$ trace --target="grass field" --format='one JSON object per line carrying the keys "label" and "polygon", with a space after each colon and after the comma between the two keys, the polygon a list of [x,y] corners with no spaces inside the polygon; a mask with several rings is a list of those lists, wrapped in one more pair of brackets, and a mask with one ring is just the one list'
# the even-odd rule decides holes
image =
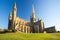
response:
{"label": "grass field", "polygon": [[41,33],[8,33],[4,34],[0,34],[0,40],[60,40],[60,33],[45,33],[47,34]]}

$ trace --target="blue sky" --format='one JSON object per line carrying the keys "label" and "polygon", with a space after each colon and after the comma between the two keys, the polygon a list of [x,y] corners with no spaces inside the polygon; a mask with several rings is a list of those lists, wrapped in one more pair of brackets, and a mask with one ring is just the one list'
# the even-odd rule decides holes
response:
{"label": "blue sky", "polygon": [[30,17],[32,13],[32,4],[34,4],[34,7],[37,20],[38,18],[43,20],[45,25],[45,29],[47,27],[55,26],[56,28],[56,30],[60,30],[60,0],[0,0],[0,28],[8,28],[8,17],[10,12],[12,11],[14,3],[16,2],[17,10],[17,16],[24,19],[28,21],[30,21]]}

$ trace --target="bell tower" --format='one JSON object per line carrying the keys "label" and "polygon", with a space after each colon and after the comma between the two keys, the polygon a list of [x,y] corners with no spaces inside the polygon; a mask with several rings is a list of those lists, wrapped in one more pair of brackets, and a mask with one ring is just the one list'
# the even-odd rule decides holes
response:
{"label": "bell tower", "polygon": [[15,2],[13,7],[12,14],[12,30],[16,29],[15,28],[15,24],[16,16],[17,7],[16,9],[16,4]]}
{"label": "bell tower", "polygon": [[16,13],[17,7],[16,9],[16,4],[15,2],[12,13],[13,18],[14,22],[16,17]]}
{"label": "bell tower", "polygon": [[36,19],[34,7],[32,4],[32,15],[30,17],[30,21],[31,25],[30,23],[31,28],[31,32],[35,33],[33,32],[35,32],[34,24],[36,21]]}

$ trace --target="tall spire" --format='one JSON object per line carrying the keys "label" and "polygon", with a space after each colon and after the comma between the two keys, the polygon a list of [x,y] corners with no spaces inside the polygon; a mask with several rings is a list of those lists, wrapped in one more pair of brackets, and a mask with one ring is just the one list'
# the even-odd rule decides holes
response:
{"label": "tall spire", "polygon": [[16,7],[16,3],[14,3],[14,10]]}
{"label": "tall spire", "polygon": [[32,16],[35,15],[34,5],[32,5]]}
{"label": "tall spire", "polygon": [[16,7],[16,3],[14,3],[13,10],[13,14],[17,15],[16,14],[17,8]]}
{"label": "tall spire", "polygon": [[35,13],[34,6],[33,4],[32,7],[32,13]]}
{"label": "tall spire", "polygon": [[16,7],[16,3],[14,3],[12,14],[13,18],[12,16],[13,20],[15,20],[16,16],[17,8]]}
{"label": "tall spire", "polygon": [[34,8],[33,4],[32,6],[32,13],[31,18],[31,22],[36,22],[36,18]]}
{"label": "tall spire", "polygon": [[35,18],[36,18],[35,14],[34,5],[32,5],[32,17]]}
{"label": "tall spire", "polygon": [[16,14],[17,10],[16,5],[16,3],[14,3],[12,14],[12,30],[15,30],[15,26]]}

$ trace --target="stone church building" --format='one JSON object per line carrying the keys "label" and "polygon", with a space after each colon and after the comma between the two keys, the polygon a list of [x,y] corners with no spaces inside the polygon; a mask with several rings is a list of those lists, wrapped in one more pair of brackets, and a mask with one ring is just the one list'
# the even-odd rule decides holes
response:
{"label": "stone church building", "polygon": [[30,21],[29,22],[16,16],[17,9],[16,4],[16,2],[13,7],[13,9],[11,13],[9,14],[8,23],[8,29],[11,30],[15,30],[19,32],[32,33],[39,33],[44,31],[44,22],[43,21],[38,19],[38,21],[36,21],[35,11],[34,10],[34,6],[32,4],[32,15],[30,17]]}

